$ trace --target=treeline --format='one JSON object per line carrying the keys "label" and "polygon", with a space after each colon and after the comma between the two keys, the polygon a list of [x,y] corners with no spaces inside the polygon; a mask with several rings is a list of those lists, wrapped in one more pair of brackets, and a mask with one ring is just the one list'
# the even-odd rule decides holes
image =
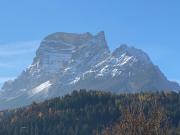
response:
{"label": "treeline", "polygon": [[106,92],[98,91],[91,91],[81,90],[79,91],[75,91],[71,94],[63,97],[60,97],[40,103],[34,103],[28,107],[11,110],[4,111],[0,112],[0,135],[127,135],[153,135],[180,135],[180,94],[173,92],[142,93],[130,94],[121,94],[119,95]]}

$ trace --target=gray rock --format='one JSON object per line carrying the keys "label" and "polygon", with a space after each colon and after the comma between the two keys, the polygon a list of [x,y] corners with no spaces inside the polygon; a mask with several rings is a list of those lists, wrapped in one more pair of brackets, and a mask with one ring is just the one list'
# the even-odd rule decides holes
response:
{"label": "gray rock", "polygon": [[122,45],[113,52],[111,53],[106,42],[104,32],[100,32],[96,36],[89,33],[79,34],[58,32],[60,33],[55,33],[48,36],[42,41],[34,59],[32,64],[18,77],[13,81],[9,81],[4,84],[0,93],[0,109],[3,109],[19,107],[30,104],[34,101],[38,102],[47,99],[58,96],[62,96],[76,89],[89,89],[109,91],[117,93],[128,92],[153,91],[179,91],[180,87],[177,83],[168,81],[158,67],[154,65],[147,54],[141,50],[127,45]]}

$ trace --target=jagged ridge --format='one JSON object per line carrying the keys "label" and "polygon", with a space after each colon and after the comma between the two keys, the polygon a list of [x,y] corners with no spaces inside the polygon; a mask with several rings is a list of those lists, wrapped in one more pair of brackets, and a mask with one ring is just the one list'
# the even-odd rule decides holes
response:
{"label": "jagged ridge", "polygon": [[110,90],[117,93],[124,92],[152,91],[171,90],[179,91],[180,89],[179,84],[168,81],[166,77],[161,72],[157,66],[154,66],[152,62],[146,53],[139,49],[125,45],[121,46],[111,53],[106,42],[104,32],[99,32],[96,36],[89,33],[79,34],[58,32],[60,33],[55,33],[48,36],[42,41],[34,59],[32,64],[15,80],[6,82],[2,88],[2,92],[0,94],[0,108],[8,108],[20,106],[28,104],[34,101],[40,101],[57,96],[61,96],[70,92],[75,89],[80,89],[84,88],[89,89]]}

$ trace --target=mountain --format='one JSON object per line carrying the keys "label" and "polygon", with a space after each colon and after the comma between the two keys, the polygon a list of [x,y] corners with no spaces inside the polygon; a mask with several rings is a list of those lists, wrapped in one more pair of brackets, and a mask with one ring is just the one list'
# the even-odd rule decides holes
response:
{"label": "mountain", "polygon": [[75,89],[97,89],[106,91],[110,90],[115,93],[128,92],[151,91],[155,91],[170,90],[179,91],[180,87],[177,83],[168,81],[167,79],[157,66],[154,65],[146,53],[139,49],[126,45],[122,45],[111,53],[106,41],[104,32],[99,32],[96,36],[89,33],[80,34],[59,32],[47,36],[41,43],[32,64],[19,76],[14,80],[5,82],[0,93],[0,109],[12,108],[27,105],[34,101],[40,101],[54,97],[61,96],[71,92]]}

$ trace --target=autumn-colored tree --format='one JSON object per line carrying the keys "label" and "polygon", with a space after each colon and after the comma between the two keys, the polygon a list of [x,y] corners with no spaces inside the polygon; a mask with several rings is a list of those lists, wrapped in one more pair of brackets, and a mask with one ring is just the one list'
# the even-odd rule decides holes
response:
{"label": "autumn-colored tree", "polygon": [[126,106],[123,106],[121,109],[121,117],[118,123],[115,124],[115,125],[104,130],[102,134],[105,135],[168,135],[170,134],[169,131],[167,124],[167,120],[165,111],[161,106],[157,105],[156,99],[151,99],[148,103],[150,104],[147,106],[151,108],[145,108],[145,104],[143,104],[143,102],[139,97],[138,101],[139,99],[138,103],[136,100],[136,104],[132,103]]}

